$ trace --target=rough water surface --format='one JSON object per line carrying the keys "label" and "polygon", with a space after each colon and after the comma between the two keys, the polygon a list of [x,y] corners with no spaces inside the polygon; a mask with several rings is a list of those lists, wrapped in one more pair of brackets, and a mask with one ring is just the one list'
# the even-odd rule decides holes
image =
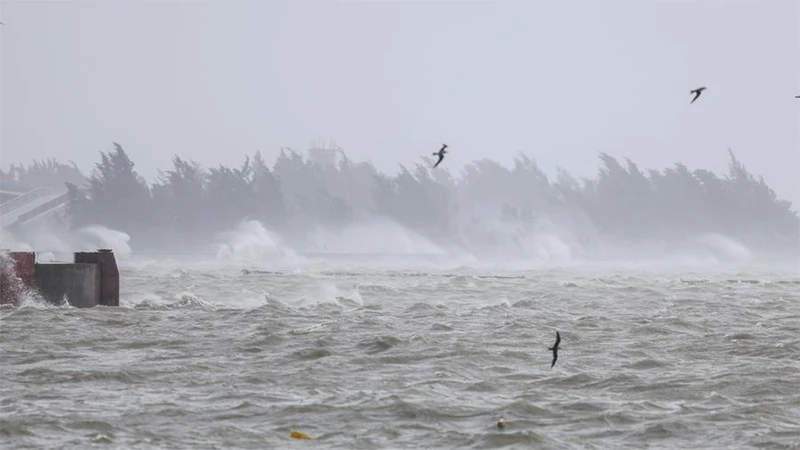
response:
{"label": "rough water surface", "polygon": [[[155,264],[122,268],[122,307],[85,309],[46,306],[31,300],[20,308],[0,308],[0,442],[3,448],[191,448],[195,449],[332,448],[800,448],[800,278],[796,274],[593,269],[499,270],[456,268],[448,270],[338,268],[298,270],[220,269],[199,266],[167,269]],[[558,362],[551,370],[551,347],[558,329],[562,337]],[[310,442],[290,439],[291,429],[311,435]],[[507,418],[504,430],[495,425],[500,416]]]}

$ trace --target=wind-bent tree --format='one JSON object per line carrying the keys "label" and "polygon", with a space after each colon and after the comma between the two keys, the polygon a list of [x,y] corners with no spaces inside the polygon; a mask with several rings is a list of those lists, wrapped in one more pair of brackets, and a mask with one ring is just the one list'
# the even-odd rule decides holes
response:
{"label": "wind-bent tree", "polygon": [[8,189],[27,191],[43,187],[63,188],[67,182],[78,186],[82,185],[86,182],[86,178],[72,161],[66,164],[57,161],[51,158],[41,161],[35,160],[27,166],[10,164],[8,172],[0,171],[0,178]]}
{"label": "wind-bent tree", "polygon": [[133,234],[146,231],[152,217],[150,190],[146,183],[135,171],[134,164],[121,146],[115,142],[113,151],[106,153],[101,151],[101,161],[96,164],[95,170],[88,183],[88,196],[78,189],[74,184],[68,184],[71,207],[69,211],[82,213],[72,217],[73,224],[78,226],[90,224],[102,224],[112,228],[130,230]]}
{"label": "wind-bent tree", "polygon": [[[171,242],[162,236],[176,236],[203,244],[210,234],[228,230],[243,219],[256,219],[283,234],[302,237],[318,226],[338,228],[374,215],[384,216],[441,244],[454,243],[468,246],[492,241],[498,234],[497,223],[504,223],[505,230],[513,234],[534,232],[546,224],[550,233],[569,234],[586,244],[600,237],[615,239],[678,239],[704,233],[720,233],[768,247],[800,249],[800,221],[790,202],[779,198],[763,179],[752,176],[730,151],[729,172],[722,177],[703,169],[691,170],[681,162],[661,170],[641,170],[630,158],[621,163],[608,153],[599,153],[601,165],[595,177],[578,180],[560,167],[552,183],[531,157],[519,155],[510,169],[486,158],[467,165],[459,177],[452,176],[444,165],[434,169],[428,156],[411,168],[401,166],[396,176],[378,172],[370,162],[355,163],[345,156],[336,164],[319,164],[292,150],[282,150],[271,168],[259,152],[234,169],[222,165],[205,170],[196,162],[174,156],[171,169],[164,171],[150,188],[137,174],[132,161],[118,143],[112,152],[102,153],[85,191],[70,182],[68,214],[75,225],[99,223],[131,233],[143,242]],[[57,180],[56,171],[42,167],[62,167],[52,160],[33,172],[48,172]]]}

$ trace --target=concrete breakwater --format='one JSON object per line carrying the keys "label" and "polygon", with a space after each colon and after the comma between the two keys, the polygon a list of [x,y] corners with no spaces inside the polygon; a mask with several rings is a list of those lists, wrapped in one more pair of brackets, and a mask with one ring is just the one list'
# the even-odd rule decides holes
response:
{"label": "concrete breakwater", "polygon": [[119,306],[119,272],[115,257],[110,249],[101,249],[95,252],[75,252],[73,262],[50,262],[44,263],[36,262],[36,252],[17,252],[3,251],[3,260],[0,266],[0,304],[18,306],[25,292],[36,292],[45,300],[54,304],[62,304],[66,302],[75,307]]}

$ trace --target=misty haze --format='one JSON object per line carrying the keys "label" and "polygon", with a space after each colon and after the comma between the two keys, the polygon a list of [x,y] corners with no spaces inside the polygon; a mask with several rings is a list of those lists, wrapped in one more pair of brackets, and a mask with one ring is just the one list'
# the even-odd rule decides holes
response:
{"label": "misty haze", "polygon": [[[0,330],[2,343],[0,435],[6,448],[109,446],[115,448],[290,448],[297,438],[327,448],[783,448],[800,443],[798,401],[800,336],[800,184],[800,7],[796,1],[746,2],[575,1],[558,3],[450,2],[4,2],[0,4]],[[36,267],[73,262],[73,253],[111,249],[119,267],[119,306],[76,307],[68,295],[55,301],[25,280],[16,255],[35,251]]]}

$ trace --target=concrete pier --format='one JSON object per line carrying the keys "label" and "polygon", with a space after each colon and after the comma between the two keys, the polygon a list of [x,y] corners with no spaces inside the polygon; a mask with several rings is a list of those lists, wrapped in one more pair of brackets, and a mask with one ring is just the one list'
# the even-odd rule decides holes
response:
{"label": "concrete pier", "polygon": [[65,300],[74,307],[119,306],[119,270],[112,250],[101,249],[96,252],[84,252],[74,253],[74,262],[48,263],[37,263],[34,252],[8,252],[12,266],[11,270],[4,268],[0,276],[3,286],[0,286],[0,304],[19,305],[20,295],[15,286],[19,284],[23,288],[37,291],[46,301],[55,304],[63,304]]}
{"label": "concrete pier", "polygon": [[50,263],[46,264],[37,264],[34,279],[36,289],[40,295],[51,303],[62,304],[66,302],[75,307],[94,307],[101,303],[101,272],[98,264],[74,263]]}

